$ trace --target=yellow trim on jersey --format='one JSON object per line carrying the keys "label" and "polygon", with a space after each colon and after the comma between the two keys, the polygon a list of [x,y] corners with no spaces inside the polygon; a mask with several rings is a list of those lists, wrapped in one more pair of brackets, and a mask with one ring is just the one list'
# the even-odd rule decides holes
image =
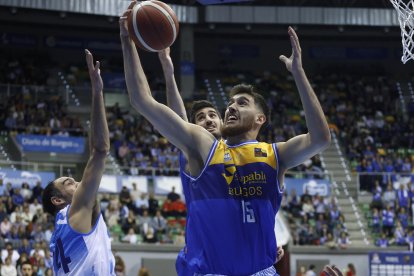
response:
{"label": "yellow trim on jersey", "polygon": [[[273,150],[272,144],[264,143],[257,143],[247,144],[232,148],[227,146],[222,139],[217,146],[209,164],[209,165],[222,164],[228,165],[233,164],[236,166],[242,166],[248,164],[260,162],[265,163],[272,167],[274,169],[276,169],[277,165],[275,154]],[[224,152],[224,161],[223,158],[223,150]]]}

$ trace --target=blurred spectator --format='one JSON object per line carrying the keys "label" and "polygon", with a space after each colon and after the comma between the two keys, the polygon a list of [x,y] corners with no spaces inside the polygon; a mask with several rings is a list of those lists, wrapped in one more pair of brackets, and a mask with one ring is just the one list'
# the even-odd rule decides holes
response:
{"label": "blurred spectator", "polygon": [[0,274],[3,276],[17,276],[17,272],[15,267],[12,263],[11,261],[11,257],[9,256],[7,257],[6,257],[4,262],[2,266],[1,267]]}
{"label": "blurred spectator", "polygon": [[128,215],[127,219],[123,220],[121,225],[122,231],[126,234],[129,230],[130,228],[134,228],[135,231],[136,227],[137,224],[134,212],[131,209],[128,214]]}
{"label": "blurred spectator", "polygon": [[42,212],[43,208],[42,206],[39,202],[37,198],[34,198],[32,203],[29,206],[29,210],[31,214],[36,214],[40,209]]}
{"label": "blurred spectator", "polygon": [[403,207],[404,208],[408,208],[409,202],[409,196],[408,192],[405,188],[405,186],[404,184],[400,184],[399,190],[397,192],[397,205],[396,209]]}
{"label": "blurred spectator", "polygon": [[167,198],[169,201],[173,202],[179,199],[180,199],[180,195],[175,192],[175,186],[173,186],[171,192],[168,193]]}
{"label": "blurred spectator", "polygon": [[7,212],[6,207],[0,200],[0,222],[4,220],[4,218],[8,217],[8,213]]}
{"label": "blurred spectator", "polygon": [[44,275],[47,268],[46,269],[45,263],[45,259],[43,258],[39,258],[38,265],[37,264],[38,270],[37,275]]}
{"label": "blurred spectator", "polygon": [[53,276],[53,272],[52,268],[47,268],[44,275],[47,276]]}
{"label": "blurred spectator", "polygon": [[327,235],[326,246],[330,249],[336,249],[337,247],[338,246],[331,233],[328,233]]}
{"label": "blurred spectator", "polygon": [[381,229],[380,220],[380,215],[377,208],[374,208],[373,211],[371,224],[374,233],[380,233],[380,227]]}
{"label": "blurred spectator", "polygon": [[33,202],[36,198],[38,202],[41,202],[41,197],[43,190],[42,185],[41,187],[41,183],[39,180],[37,183],[36,181],[36,186],[33,188],[32,193],[32,200]]}
{"label": "blurred spectator", "polygon": [[[32,264],[27,260],[25,261],[21,264],[21,275],[24,276],[33,276],[31,275],[35,276],[33,275],[33,271]],[[44,275],[46,276],[46,274]]]}
{"label": "blurred spectator", "polygon": [[137,185],[135,182],[133,183],[132,184],[132,190],[130,190],[130,194],[131,196],[132,202],[136,202],[136,200],[140,198],[141,192],[138,190]]}
{"label": "blurred spectator", "polygon": [[129,209],[132,209],[132,201],[129,189],[125,186],[123,186],[121,191],[119,195],[119,202],[122,204],[127,205]]}
{"label": "blurred spectator", "polygon": [[36,242],[40,242],[44,240],[45,240],[45,234],[43,230],[43,226],[40,224],[33,229],[33,230],[30,235],[34,241],[36,244]]}
{"label": "blurred spectator", "polygon": [[380,236],[376,241],[376,246],[383,248],[384,248],[388,247],[389,243],[388,239],[387,238],[387,234],[383,232],[383,234],[382,232]]}
{"label": "blurred spectator", "polygon": [[138,276],[150,276],[150,274],[147,268],[143,267],[141,267],[138,273]]}
{"label": "blurred spectator", "polygon": [[19,188],[15,188],[14,192],[12,196],[12,200],[14,205],[19,206],[23,205],[24,201],[24,199],[20,192],[20,189]]}
{"label": "blurred spectator", "polygon": [[154,229],[152,227],[148,227],[147,232],[143,234],[144,236],[144,242],[150,243],[154,243],[157,242],[157,238],[155,234]]}
{"label": "blurred spectator", "polygon": [[308,217],[313,218],[315,213],[315,210],[311,201],[311,199],[307,198],[305,198],[303,203],[302,206],[302,215],[306,214]]}
{"label": "blurred spectator", "polygon": [[394,231],[394,235],[395,243],[398,245],[405,245],[406,243],[406,235],[405,231],[402,226],[400,222],[398,221],[397,220],[396,226]]}
{"label": "blurred spectator", "polygon": [[22,241],[21,245],[18,249],[18,253],[20,254],[21,257],[22,253],[25,253],[27,255],[29,255],[32,249],[32,246],[30,244],[28,239],[26,238],[25,237]]}
{"label": "blurred spectator", "polygon": [[11,230],[12,225],[8,217],[5,217],[1,223],[0,224],[0,230],[1,236],[2,238],[6,238],[9,234]]}
{"label": "blurred spectator", "polygon": [[151,216],[154,216],[156,212],[159,208],[159,203],[157,199],[155,198],[154,193],[151,192],[149,196],[148,203],[149,208],[149,212]]}
{"label": "blurred spectator", "polygon": [[125,264],[123,260],[119,255],[115,255],[115,272],[116,276],[124,276],[126,275],[125,268]]}
{"label": "blurred spectator", "polygon": [[28,201],[32,196],[32,191],[31,191],[29,186],[28,183],[23,183],[22,186],[20,193],[25,201]]}
{"label": "blurred spectator", "polygon": [[45,256],[44,258],[45,262],[45,266],[48,268],[53,268],[53,259],[49,249],[47,247],[45,251]]}
{"label": "blurred spectator", "polygon": [[140,232],[144,237],[151,227],[152,230],[151,223],[151,217],[149,217],[149,215],[148,210],[144,210],[142,216],[139,217],[139,222]]}
{"label": "blurred spectator", "polygon": [[109,202],[108,206],[105,211],[105,216],[108,227],[109,228],[111,228],[118,224],[118,220],[120,217],[120,213],[118,209],[117,210],[113,203]]}
{"label": "blurred spectator", "polygon": [[0,197],[3,196],[4,192],[4,191],[6,188],[4,184],[3,178],[0,178]]}
{"label": "blurred spectator", "polygon": [[146,193],[142,193],[139,198],[135,201],[135,205],[137,210],[137,214],[142,215],[144,210],[147,210],[149,206],[149,201],[147,197]]}
{"label": "blurred spectator", "polygon": [[387,208],[382,210],[382,218],[383,230],[389,238],[393,236],[393,232],[392,232],[394,225],[395,214],[391,206],[389,205],[385,207]]}
{"label": "blurred spectator", "polygon": [[166,233],[167,225],[166,219],[163,217],[162,218],[161,211],[159,210],[157,210],[155,215],[156,216],[152,218],[151,225],[154,229],[157,236],[160,236],[160,234],[164,234]]}
{"label": "blurred spectator", "polygon": [[20,255],[13,247],[13,246],[11,242],[7,242],[4,249],[1,252],[1,258],[3,262],[4,263],[5,263],[6,257],[11,256],[11,263],[14,267],[15,266],[18,259],[19,259]]}
{"label": "blurred spectator", "polygon": [[378,180],[376,180],[374,185],[375,185],[372,191],[373,195],[373,199],[371,204],[371,208],[375,208],[382,209],[382,188],[380,185]]}
{"label": "blurred spectator", "polygon": [[136,233],[134,228],[132,226],[127,232],[127,234],[122,238],[122,242],[126,242],[132,244],[136,244],[138,241],[138,235]]}
{"label": "blurred spectator", "polygon": [[315,269],[315,265],[311,264],[310,266],[309,264],[309,267],[305,274],[305,276],[316,276]]}
{"label": "blurred spectator", "polygon": [[355,266],[351,263],[349,263],[347,267],[346,276],[356,276],[356,271]]}
{"label": "blurred spectator", "polygon": [[339,248],[344,249],[348,248],[349,243],[350,245],[350,239],[349,241],[348,234],[345,232],[341,232],[340,236],[337,243],[339,247]]}

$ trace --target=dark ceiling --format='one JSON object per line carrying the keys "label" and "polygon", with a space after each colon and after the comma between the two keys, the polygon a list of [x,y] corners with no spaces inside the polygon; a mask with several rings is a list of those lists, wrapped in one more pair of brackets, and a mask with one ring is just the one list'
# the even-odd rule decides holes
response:
{"label": "dark ceiling", "polygon": [[[322,7],[320,6],[333,7],[364,7],[387,8],[393,7],[389,0],[254,0],[252,1],[236,3],[229,3],[232,5],[251,5],[258,6],[262,5],[273,6],[315,6]],[[165,0],[165,2],[172,4],[193,5],[200,4],[195,0]]]}

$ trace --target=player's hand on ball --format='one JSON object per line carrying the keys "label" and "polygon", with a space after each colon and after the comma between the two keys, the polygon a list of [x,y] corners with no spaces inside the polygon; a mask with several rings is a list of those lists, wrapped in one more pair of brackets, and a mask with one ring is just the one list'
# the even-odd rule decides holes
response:
{"label": "player's hand on ball", "polygon": [[170,49],[168,46],[167,48],[162,50],[158,51],[158,55],[163,69],[165,74],[173,74],[174,72],[174,68],[172,60],[170,54]]}
{"label": "player's hand on ball", "polygon": [[290,40],[292,48],[292,53],[290,57],[288,58],[282,54],[279,58],[282,62],[284,62],[288,71],[294,74],[299,72],[302,68],[301,51],[301,49],[298,37],[296,33],[292,27],[288,27],[288,33],[290,37]]}
{"label": "player's hand on ball", "polygon": [[162,60],[166,60],[171,59],[170,54],[170,47],[165,48],[164,50],[160,50],[158,53],[158,55],[161,61]]}
{"label": "player's hand on ball", "polygon": [[[129,37],[128,28],[127,20],[129,15],[130,14],[132,10],[129,7],[120,18],[119,20],[120,30],[120,36],[123,37]],[[133,1],[130,6],[132,6],[135,2],[136,1]]]}

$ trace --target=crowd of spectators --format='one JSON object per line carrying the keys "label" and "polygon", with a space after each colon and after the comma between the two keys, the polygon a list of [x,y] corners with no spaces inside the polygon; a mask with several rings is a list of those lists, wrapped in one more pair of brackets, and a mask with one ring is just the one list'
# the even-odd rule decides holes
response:
{"label": "crowd of spectators", "polygon": [[[369,173],[387,173],[395,178],[399,174],[412,174],[414,169],[414,116],[401,112],[403,104],[398,95],[396,82],[385,76],[351,78],[352,76],[331,74],[316,79],[316,85],[321,93],[320,97],[322,104],[325,108],[325,114],[345,147],[346,155],[352,170],[361,174],[360,181],[361,189],[369,191],[377,178]],[[381,180],[383,185],[387,185],[389,178],[385,177]]]}
{"label": "crowd of spectators", "polygon": [[176,193],[174,187],[166,197],[156,197],[152,192],[148,195],[139,191],[134,183],[132,189],[123,187],[119,195],[111,194],[101,194],[101,209],[108,226],[112,235],[112,240],[131,244],[146,243],[172,243],[180,245],[184,245],[184,231],[186,220],[186,206],[180,195]]}
{"label": "crowd of spectators", "polygon": [[398,187],[390,180],[385,189],[382,185],[380,180],[376,180],[374,188],[372,190],[373,197],[370,206],[370,212],[367,212],[367,217],[369,222],[369,226],[374,236],[375,244],[380,247],[386,247],[393,245],[405,246],[410,245],[412,251],[414,240],[413,221],[414,187],[409,177],[406,177],[407,183],[399,182]]}
{"label": "crowd of spectators", "polygon": [[295,189],[291,189],[289,194],[285,192],[282,202],[281,207],[288,221],[293,239],[294,244],[299,245],[316,245],[325,246],[331,249],[346,249],[350,243],[348,232],[346,227],[345,218],[341,213],[334,197],[328,198],[317,194],[311,195],[307,190],[299,197]]}
{"label": "crowd of spectators", "polygon": [[[22,266],[26,261],[31,264],[34,274],[39,276],[50,275],[52,261],[49,246],[54,228],[54,218],[42,211],[41,196],[43,189],[40,182],[31,189],[27,183],[23,183],[21,187],[14,187],[9,183],[4,183],[0,177],[0,242],[1,254],[0,263],[1,275],[22,275]],[[102,214],[111,233],[113,243],[127,243],[131,244],[148,243],[171,243],[184,246],[185,238],[186,206],[179,194],[176,193],[174,188],[165,196],[155,197],[152,193],[148,195],[137,190],[137,185],[133,184],[131,189],[124,187],[119,194],[99,194]],[[15,269],[17,274],[13,274]]]}
{"label": "crowd of spectators", "polygon": [[33,275],[51,275],[51,269],[52,261],[49,249],[49,242],[51,238],[53,229],[54,220],[44,213],[40,204],[42,189],[40,181],[36,186],[30,189],[28,183],[23,183],[21,188],[13,188],[10,183],[4,183],[0,178],[0,227],[1,269],[1,275],[22,275],[22,269],[25,263],[30,263],[33,271]]}
{"label": "crowd of spectators", "polygon": [[[372,226],[376,233],[381,233],[391,242],[395,240],[401,243],[411,232],[405,221],[400,221],[400,225],[389,226],[385,222],[391,220],[392,215],[412,218],[411,202],[407,207],[389,203],[387,190],[390,182],[395,183],[401,177],[413,174],[414,166],[413,150],[414,144],[414,116],[404,116],[399,110],[399,100],[392,80],[386,77],[365,77],[346,75],[327,74],[313,76],[311,80],[331,127],[344,145],[349,162],[354,172],[387,172],[385,176],[361,176],[360,183],[362,189],[370,190],[374,184],[382,189],[380,199],[387,198],[387,204],[373,208],[373,218],[377,213],[380,218],[380,227]],[[113,153],[128,175],[148,175],[154,173],[164,175],[177,175],[179,151],[157,132],[148,121],[115,104],[107,109],[107,116]],[[112,231],[121,241],[133,243],[144,242],[174,242],[182,238],[185,221],[184,208],[169,200],[163,201],[158,211],[150,206],[154,196],[138,195],[131,191],[130,202],[117,201],[116,196],[102,195],[102,209]],[[14,94],[1,102],[0,115],[0,128],[15,133],[21,132],[29,134],[58,135],[86,135],[87,123],[78,116],[67,112],[63,99],[56,94],[45,98],[35,99],[23,86],[22,93]],[[221,80],[226,93],[234,83],[245,82],[255,84],[263,91],[271,110],[273,120],[257,139],[261,141],[274,142],[285,141],[291,137],[306,132],[306,125],[300,101],[291,76],[263,72],[255,74],[240,73],[227,75]],[[326,245],[331,248],[344,247],[349,242],[343,216],[339,214],[335,201],[326,199],[317,195],[298,198],[293,190],[285,199],[285,210],[289,210],[288,215],[295,239],[295,243],[300,244]],[[33,76],[34,62],[26,64],[23,69],[20,61],[11,60],[3,64],[10,74],[2,76],[1,82],[11,83],[44,85],[47,81],[47,75]],[[294,169],[307,177],[323,177],[324,170],[320,158],[316,156]],[[155,78],[152,82],[155,94],[162,94],[163,81]],[[173,229],[175,239],[166,229]],[[139,205],[148,200],[148,206]],[[411,193],[407,186],[404,193]],[[158,225],[157,217],[162,228],[161,232]],[[4,205],[10,204],[6,198]],[[171,208],[174,213],[167,213]],[[399,238],[395,239],[396,230]],[[378,197],[378,191],[373,196]],[[18,226],[14,231],[19,232]]]}

